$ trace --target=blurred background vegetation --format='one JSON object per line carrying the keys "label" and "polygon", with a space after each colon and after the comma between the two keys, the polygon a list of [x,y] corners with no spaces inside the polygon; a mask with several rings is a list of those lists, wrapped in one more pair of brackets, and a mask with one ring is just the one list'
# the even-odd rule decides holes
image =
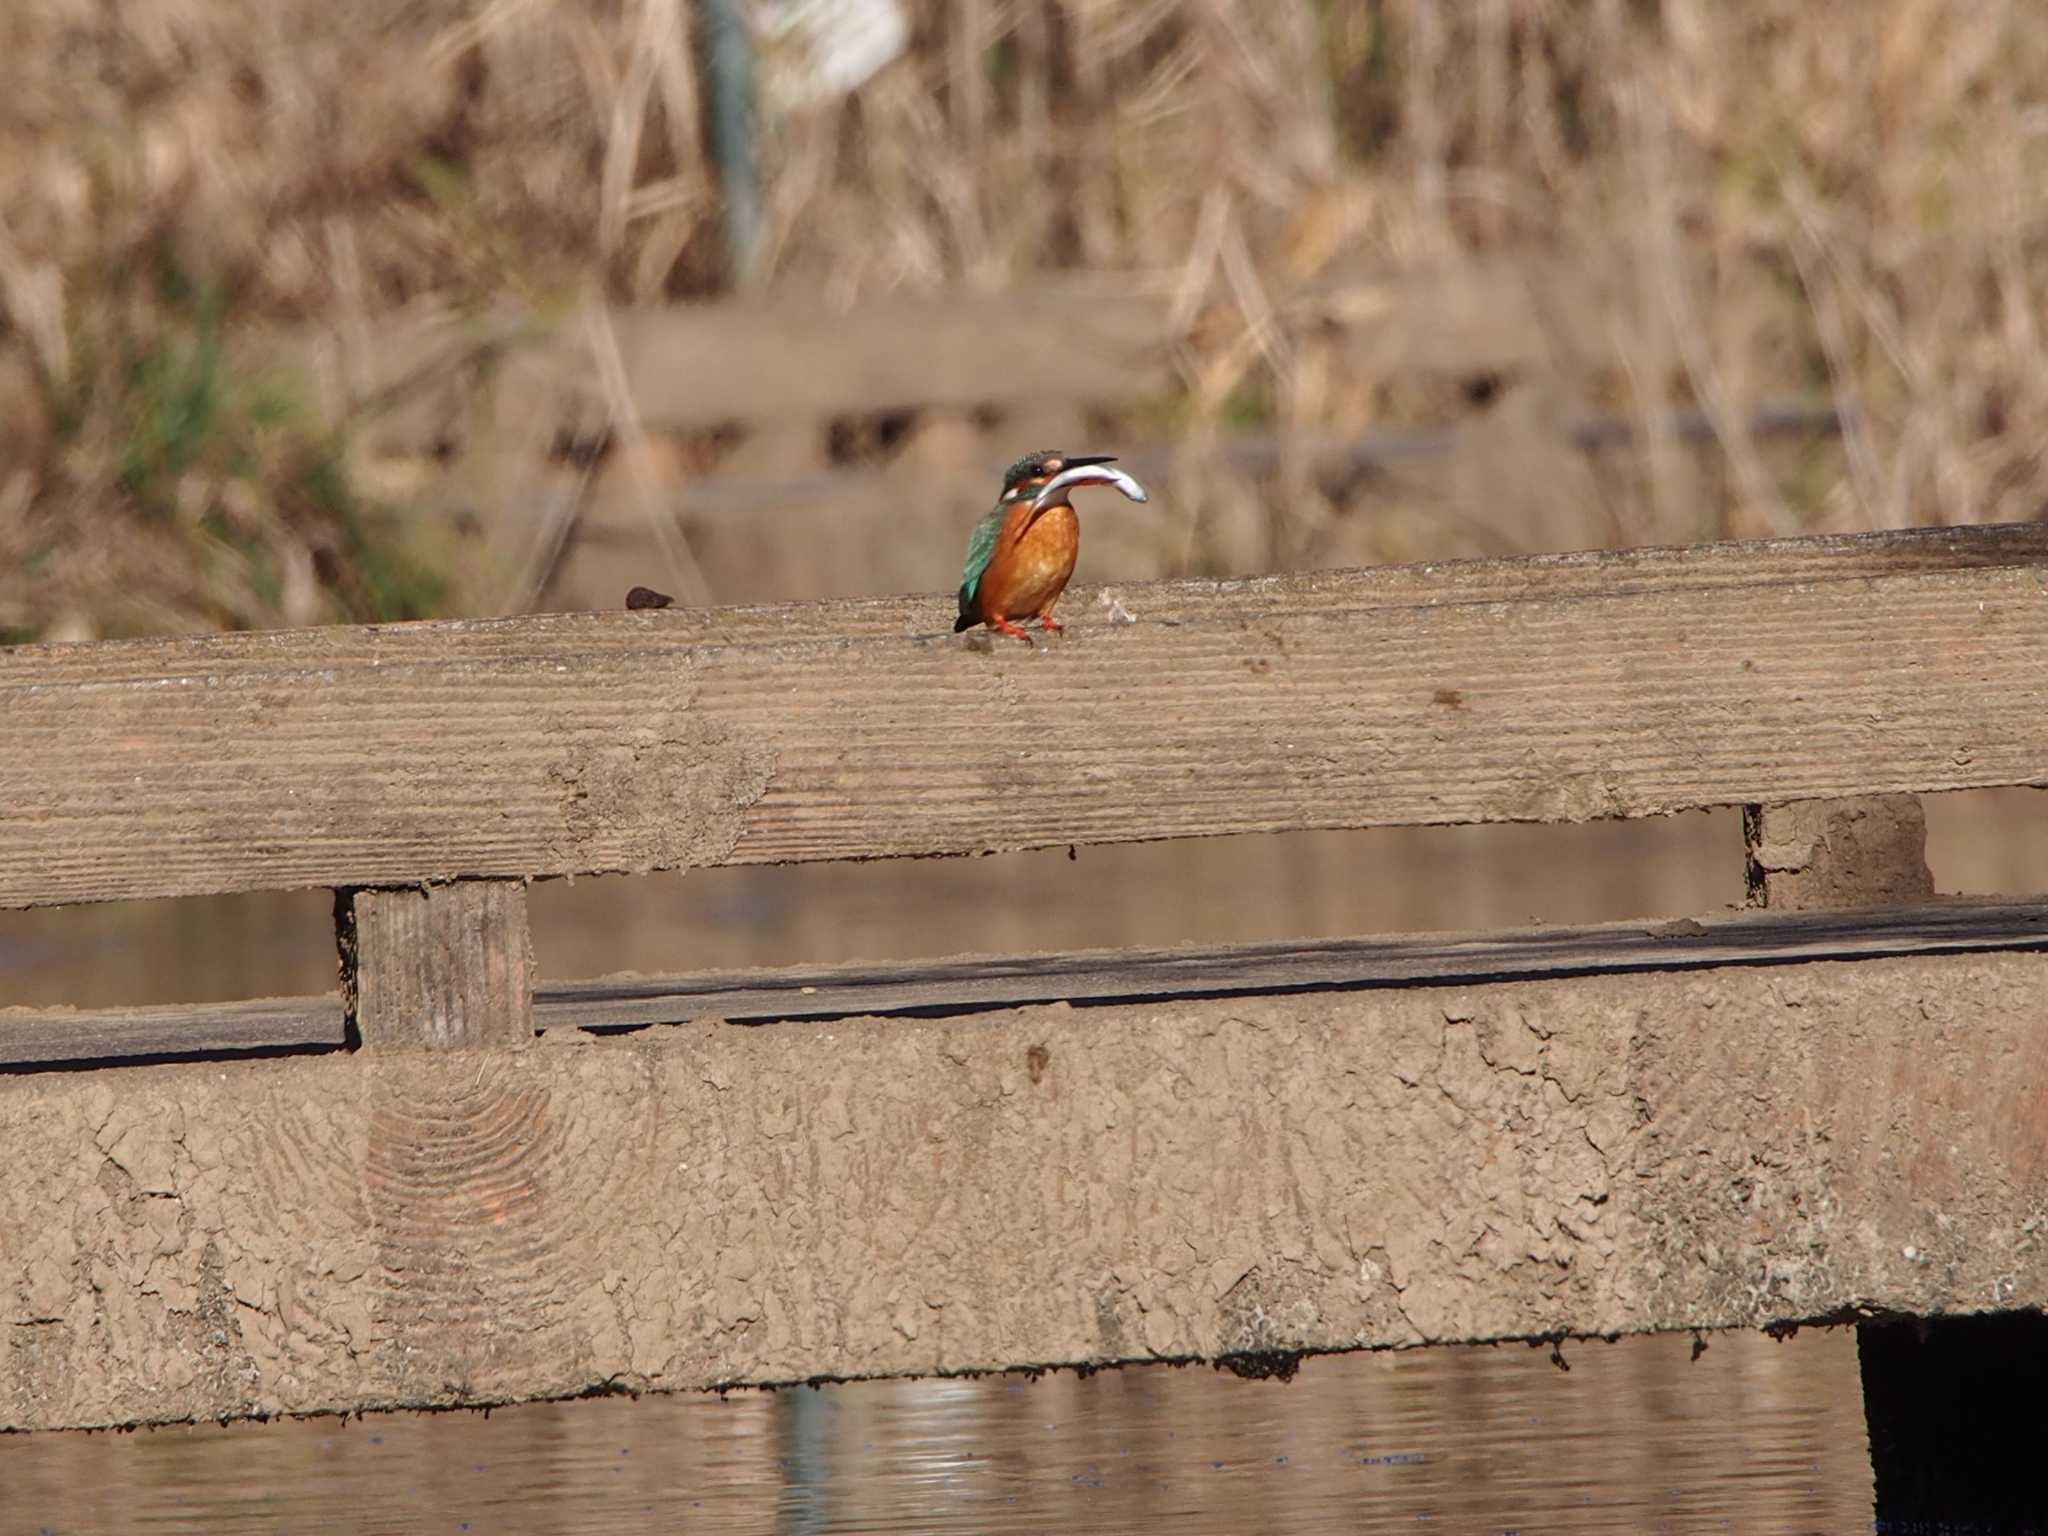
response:
{"label": "blurred background vegetation", "polygon": [[[1108,540],[1092,573],[1139,576],[1808,530],[2036,517],[2047,498],[2048,30],[2026,0],[1895,0],[1845,7],[1749,0],[739,0],[758,61],[758,240],[734,258],[704,69],[719,6],[690,0],[132,0],[15,0],[0,27],[0,639],[61,638],[617,603],[628,571],[699,601],[942,586],[1000,465],[1050,432],[1141,455],[1169,489],[1158,518]],[[784,320],[764,337],[795,378],[813,369],[800,338],[877,302],[971,305],[1084,280],[1138,315],[1158,368],[1140,399],[1091,392],[1086,335],[1075,335],[1072,401],[1007,402],[1001,338],[991,342],[986,403],[875,398],[872,413],[646,421],[611,358],[653,307],[720,305]],[[906,497],[929,503],[923,560],[862,562]],[[823,563],[803,553],[865,485],[877,527]],[[1770,412],[1832,409],[1843,430],[1774,431]],[[640,536],[574,579],[609,524]],[[393,326],[455,343],[422,353],[391,340]],[[681,354],[671,365],[702,376],[722,359]],[[705,507],[767,507],[737,524]]]}

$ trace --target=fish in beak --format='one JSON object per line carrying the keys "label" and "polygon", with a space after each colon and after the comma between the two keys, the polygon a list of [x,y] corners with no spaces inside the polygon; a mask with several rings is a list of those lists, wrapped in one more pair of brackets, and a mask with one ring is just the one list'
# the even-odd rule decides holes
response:
{"label": "fish in beak", "polygon": [[1132,501],[1142,503],[1148,500],[1148,494],[1139,482],[1123,471],[1108,467],[1115,458],[1109,455],[1088,455],[1069,458],[1066,467],[1047,481],[1034,497],[1032,511],[1034,515],[1065,499],[1067,492],[1075,487],[1092,484],[1112,485]]}

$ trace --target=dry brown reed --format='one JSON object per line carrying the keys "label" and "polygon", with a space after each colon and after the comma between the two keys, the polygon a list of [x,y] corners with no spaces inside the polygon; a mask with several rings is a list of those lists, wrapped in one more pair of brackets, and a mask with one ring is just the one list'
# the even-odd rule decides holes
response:
{"label": "dry brown reed", "polygon": [[[1789,0],[911,0],[913,49],[850,98],[771,116],[764,140],[769,282],[850,303],[886,290],[1014,283],[1045,269],[1101,271],[1172,297],[1186,399],[1164,413],[1182,429],[1182,563],[1278,563],[1311,556],[1326,511],[1298,463],[1266,487],[1235,481],[1215,460],[1218,435],[1246,419],[1308,436],[1443,418],[1457,366],[1416,341],[1380,344],[1404,274],[1474,274],[1475,329],[1489,328],[1485,293],[1569,272],[1573,297],[1540,305],[1542,364],[1576,404],[1639,415],[1697,405],[1720,433],[1719,468],[1702,483],[1674,441],[1651,432],[1629,453],[1607,522],[1622,538],[2033,517],[2047,493],[2048,380],[2041,321],[2048,292],[2048,33],[2030,0],[1894,0],[1830,8]],[[422,606],[432,595],[350,570],[375,531],[332,479],[337,448],[302,401],[206,371],[214,327],[313,321],[347,337],[391,311],[706,297],[725,285],[685,0],[129,0],[14,0],[0,29],[0,630],[73,632],[274,622]],[[1746,437],[1747,406],[1783,395],[1833,395],[1858,411],[1842,451],[1771,458]],[[1332,343],[1339,321],[1367,344]]]}

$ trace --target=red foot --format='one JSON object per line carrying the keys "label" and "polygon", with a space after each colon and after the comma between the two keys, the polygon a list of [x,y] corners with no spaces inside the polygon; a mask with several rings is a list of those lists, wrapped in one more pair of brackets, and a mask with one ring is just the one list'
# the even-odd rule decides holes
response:
{"label": "red foot", "polygon": [[1064,626],[1047,614],[1039,615],[1039,621],[1044,630],[1055,633],[1059,633],[1063,631]]}
{"label": "red foot", "polygon": [[1021,627],[1002,617],[994,617],[989,620],[990,626],[1000,633],[1024,640],[1028,643],[1032,643],[1030,635]]}

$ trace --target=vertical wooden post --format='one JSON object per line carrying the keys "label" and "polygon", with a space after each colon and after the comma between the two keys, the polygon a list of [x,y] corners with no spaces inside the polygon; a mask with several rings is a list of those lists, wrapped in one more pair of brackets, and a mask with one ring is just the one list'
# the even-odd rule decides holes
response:
{"label": "vertical wooden post", "polygon": [[[2048,1362],[2048,1319],[2030,1313],[1932,1318],[1892,1318],[1858,1324],[1858,1351],[1874,1478],[1875,1529],[1967,1532],[1972,1536],[2040,1529],[2024,1519],[2038,1497],[2033,1449],[2048,1441],[2048,1408],[2042,1385]],[[1925,859],[1925,820],[1916,796],[1883,795],[1745,809],[1750,904],[1779,909],[1835,908],[1925,901],[1933,896],[1933,880]]]}
{"label": "vertical wooden post", "polygon": [[1933,879],[1925,861],[1925,818],[1916,795],[1896,794],[1745,808],[1744,822],[1749,904],[1783,910],[1822,909],[1921,902],[1933,897]]}
{"label": "vertical wooden post", "polygon": [[355,1040],[366,1047],[440,1050],[524,1046],[532,1042],[532,969],[525,886],[517,880],[472,880],[422,888],[362,889],[337,893],[337,924],[343,964],[343,985]]}
{"label": "vertical wooden post", "polygon": [[546,1304],[558,1301],[551,1278],[560,1260],[561,1213],[553,1201],[563,1142],[553,1120],[547,1074],[533,1071],[530,943],[523,881],[469,880],[423,888],[365,889],[337,893],[337,922],[352,1034],[361,1047],[372,1118],[361,1186],[377,1248],[366,1341],[392,1396],[405,1400],[464,1394],[503,1368],[507,1356],[568,1349],[573,1330],[540,1327]]}

